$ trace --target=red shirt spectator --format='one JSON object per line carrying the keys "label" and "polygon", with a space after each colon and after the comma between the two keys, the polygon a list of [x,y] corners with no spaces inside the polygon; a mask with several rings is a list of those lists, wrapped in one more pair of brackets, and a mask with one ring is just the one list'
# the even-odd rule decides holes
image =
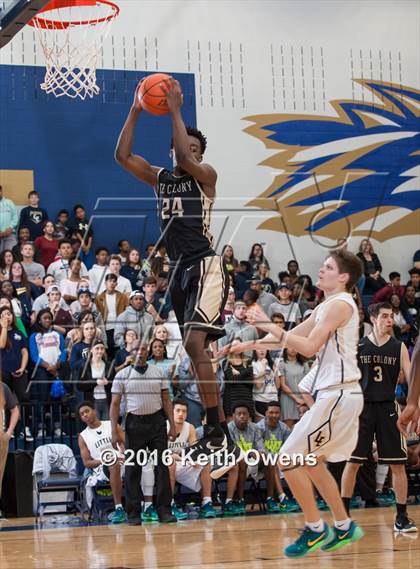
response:
{"label": "red shirt spectator", "polygon": [[38,250],[40,255],[40,259],[43,266],[47,269],[51,263],[53,263],[56,257],[58,249],[58,240],[54,239],[53,236],[55,231],[55,227],[53,221],[46,221],[43,225],[43,229],[44,235],[35,239],[34,245]]}
{"label": "red shirt spectator", "polygon": [[390,283],[389,283],[374,294],[372,299],[372,303],[384,302],[389,300],[392,294],[397,294],[400,298],[401,301],[404,298],[405,288],[401,286],[401,275],[397,272],[391,272],[389,275]]}

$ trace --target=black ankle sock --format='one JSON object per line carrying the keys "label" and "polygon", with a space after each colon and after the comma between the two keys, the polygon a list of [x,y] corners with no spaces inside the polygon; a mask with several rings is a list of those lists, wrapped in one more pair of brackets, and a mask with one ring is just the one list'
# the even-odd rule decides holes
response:
{"label": "black ankle sock", "polygon": [[401,504],[397,503],[396,505],[397,511],[397,517],[399,518],[403,518],[407,516],[406,504]]}
{"label": "black ankle sock", "polygon": [[219,418],[218,407],[216,406],[214,407],[206,408],[206,412],[207,424],[210,426],[214,426],[219,425]]}
{"label": "black ankle sock", "polygon": [[342,499],[347,513],[350,518],[350,504],[351,498],[343,497]]}
{"label": "black ankle sock", "polygon": [[222,421],[220,424],[221,427],[226,436],[228,444],[230,444],[233,442],[231,438],[227,423],[226,421]]}

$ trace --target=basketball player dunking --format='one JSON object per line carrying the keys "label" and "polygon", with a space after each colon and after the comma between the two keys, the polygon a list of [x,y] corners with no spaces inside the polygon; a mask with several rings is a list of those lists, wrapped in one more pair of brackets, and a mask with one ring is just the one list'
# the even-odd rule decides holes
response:
{"label": "basketball player dunking", "polygon": [[213,238],[210,232],[211,211],[215,200],[217,175],[212,166],[203,162],[203,154],[206,148],[206,139],[200,131],[185,126],[181,114],[183,96],[179,82],[171,79],[171,83],[165,90],[172,119],[173,135],[171,154],[175,164],[173,171],[150,165],[145,158],[131,153],[135,127],[142,110],[138,97],[138,88],[135,94],[134,102],[119,138],[115,154],[117,162],[137,178],[153,187],[157,198],[162,235],[160,240],[165,244],[171,263],[171,270],[169,280],[170,293],[178,323],[182,332],[184,345],[193,363],[198,379],[198,386],[207,421],[204,438],[195,444],[189,455],[193,460],[203,453],[207,455],[227,449],[236,453],[236,445],[226,444],[229,438],[226,422],[220,402],[218,386],[207,349],[209,342],[224,335],[221,318],[228,294],[228,275],[221,257],[216,255],[212,247]]}
{"label": "basketball player dunking", "polygon": [[362,372],[362,386],[365,403],[360,417],[358,442],[344,470],[342,480],[342,496],[348,512],[350,500],[354,490],[357,472],[370,453],[375,435],[378,452],[378,463],[389,464],[392,472],[397,504],[397,514],[394,526],[395,531],[405,533],[417,531],[415,523],[408,518],[406,508],[408,486],[406,470],[407,448],[404,436],[399,431],[397,425],[399,407],[395,399],[395,392],[401,369],[407,381],[410,376],[410,361],[408,351],[405,345],[391,336],[394,321],[392,306],[386,302],[370,305],[369,312],[374,329],[370,335],[361,339],[359,346],[359,366]]}
{"label": "basketball player dunking", "polygon": [[[231,351],[243,351],[262,344],[269,349],[278,349],[279,343],[283,347],[291,347],[306,357],[316,354],[317,358],[308,375],[304,377],[299,386],[301,390],[315,394],[316,401],[296,425],[282,448],[282,454],[289,456],[292,464],[283,469],[288,485],[301,507],[305,518],[304,530],[296,541],[285,548],[285,554],[289,557],[300,557],[321,547],[325,551],[333,551],[362,537],[364,532],[347,515],[337,484],[326,466],[325,461],[339,461],[348,460],[357,442],[358,420],[363,407],[363,397],[359,382],[361,374],[357,364],[357,353],[359,318],[358,309],[350,292],[361,276],[362,268],[358,257],[346,251],[338,250],[331,253],[320,269],[317,285],[325,294],[325,301],[319,305],[308,319],[289,332],[284,331],[270,321],[259,306],[249,310],[248,321],[270,334],[253,344],[243,343],[233,347]],[[322,520],[314,498],[313,485],[331,509],[334,520],[333,530]],[[293,456],[313,454],[317,459],[316,466],[293,464]]]}

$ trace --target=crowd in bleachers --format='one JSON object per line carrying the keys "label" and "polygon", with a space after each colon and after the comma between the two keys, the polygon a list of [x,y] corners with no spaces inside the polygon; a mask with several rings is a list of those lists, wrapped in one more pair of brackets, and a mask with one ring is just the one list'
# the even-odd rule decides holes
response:
{"label": "crowd in bleachers", "polygon": [[[0,337],[2,380],[21,403],[36,402],[17,424],[13,437],[28,443],[63,436],[63,424],[52,402],[60,402],[72,409],[77,428],[76,406],[83,400],[91,403],[99,420],[108,420],[112,381],[118,374],[133,363],[133,347],[140,338],[149,340],[148,362],[162,368],[169,382],[171,399],[185,401],[186,419],[194,428],[200,428],[205,418],[193,367],[182,345],[181,334],[167,293],[169,264],[164,245],[151,243],[141,252],[124,239],[119,240],[116,252],[94,243],[94,228],[81,204],[75,205],[72,214],[62,209],[54,221],[41,206],[38,192],[30,192],[28,205],[18,214],[13,202],[1,194],[0,255]],[[257,302],[279,327],[291,328],[303,321],[324,298],[294,258],[282,267],[272,267],[260,243],[251,246],[248,260],[237,260],[232,245],[225,245],[222,251],[231,280],[228,300],[222,317],[227,335],[213,347],[214,367],[220,386],[222,402],[233,440],[257,448],[268,448],[272,431],[278,431],[281,443],[307,408],[297,386],[312,364],[293,350],[261,350],[220,359],[219,352],[226,343],[258,339],[258,329],[246,322],[247,309]],[[392,271],[387,279],[382,273],[382,265],[369,240],[363,239],[358,254],[364,266],[364,273],[353,293],[360,310],[360,336],[368,335],[370,326],[366,313],[367,303],[389,300],[394,313],[394,334],[411,349],[417,339],[420,313],[420,269],[414,265],[407,276]],[[228,498],[233,500],[235,488],[239,494],[230,514],[241,513],[244,472],[229,473]],[[284,495],[278,471],[265,472],[271,495]],[[275,512],[277,507],[275,501],[267,505]]]}

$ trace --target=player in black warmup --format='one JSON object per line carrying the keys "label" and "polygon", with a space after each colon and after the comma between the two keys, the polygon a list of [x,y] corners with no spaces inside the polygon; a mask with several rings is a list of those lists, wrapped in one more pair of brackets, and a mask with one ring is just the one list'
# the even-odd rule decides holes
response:
{"label": "player in black warmup", "polygon": [[211,211],[215,200],[217,175],[212,166],[203,162],[203,154],[206,148],[206,139],[200,131],[185,126],[181,115],[182,93],[179,83],[172,79],[171,84],[166,90],[168,105],[172,116],[173,137],[171,151],[175,168],[171,171],[151,165],[143,158],[132,153],[135,126],[142,110],[136,90],[133,104],[119,138],[115,154],[117,162],[137,178],[153,187],[156,194],[162,234],[161,241],[165,244],[171,263],[171,272],[169,278],[171,299],[182,332],[184,345],[193,363],[198,379],[198,385],[207,420],[204,437],[195,445],[190,455],[193,460],[203,453],[207,455],[227,449],[237,454],[237,447],[231,443],[221,405],[218,386],[207,349],[209,343],[225,334],[221,321],[221,317],[227,298],[229,286],[228,274],[221,257],[216,254],[212,247],[213,238],[210,232]]}
{"label": "player in black warmup", "polygon": [[376,435],[379,464],[390,464],[396,497],[397,514],[393,530],[405,533],[417,531],[415,523],[408,518],[406,509],[407,493],[407,477],[405,467],[407,459],[407,449],[405,439],[398,429],[399,406],[395,399],[395,392],[401,369],[407,381],[410,376],[410,363],[408,351],[405,345],[391,336],[393,325],[393,312],[390,304],[385,302],[372,305],[368,308],[374,329],[370,335],[361,339],[358,354],[359,366],[362,372],[361,384],[364,395],[364,408],[359,418],[359,433],[358,442],[343,473],[341,488],[342,497],[348,512],[350,500],[353,494],[358,469],[367,458],[372,449],[373,440]]}

